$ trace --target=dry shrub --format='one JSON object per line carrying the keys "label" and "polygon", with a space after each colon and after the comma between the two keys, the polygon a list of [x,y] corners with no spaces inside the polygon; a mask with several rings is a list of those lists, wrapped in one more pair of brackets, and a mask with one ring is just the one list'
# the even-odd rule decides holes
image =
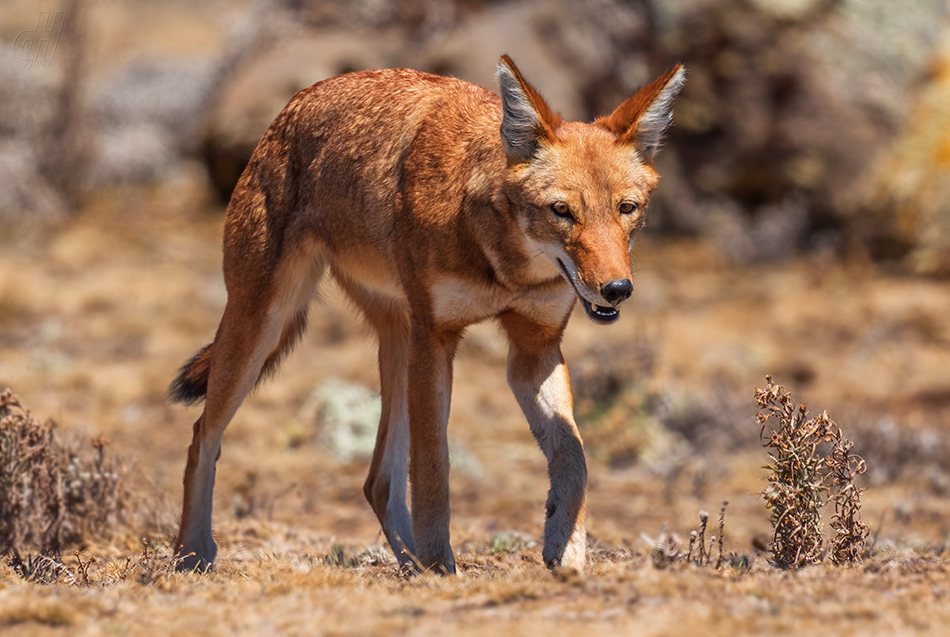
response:
{"label": "dry shrub", "polygon": [[[702,568],[710,566],[714,550],[718,542],[718,555],[714,565],[714,569],[720,569],[725,559],[723,552],[725,513],[729,501],[723,501],[721,507],[718,520],[719,527],[718,531],[719,535],[712,535],[707,542],[706,533],[710,515],[704,509],[699,512],[700,524],[699,529],[691,531],[689,542],[686,552],[682,551],[682,542],[676,534],[669,534],[664,526],[657,541],[643,535],[643,538],[650,548],[650,558],[656,568],[663,569],[679,564],[689,564]],[[736,562],[735,557],[730,555],[728,559],[730,565]]]}
{"label": "dry shrub", "polygon": [[55,424],[49,420],[43,423],[35,419],[8,388],[0,396],[0,554],[33,549],[47,555],[57,555],[65,546],[93,539],[111,539],[121,532],[143,523],[144,503],[134,497],[129,473],[123,461],[108,449],[108,442],[102,437],[92,438],[92,452],[78,444],[61,441],[54,436]]}
{"label": "dry shrub", "polygon": [[841,437],[840,431],[835,424],[836,437],[830,454],[824,461],[831,481],[832,497],[835,508],[835,514],[832,518],[831,525],[835,532],[835,536],[831,541],[831,552],[830,559],[837,564],[859,562],[864,555],[864,544],[869,532],[868,526],[860,520],[860,499],[861,489],[855,488],[854,479],[866,472],[867,465],[861,457],[851,453],[853,445],[850,441]]}
{"label": "dry shrub", "polygon": [[51,422],[43,424],[33,418],[9,388],[0,395],[0,553],[5,553],[23,546],[38,548],[46,554],[60,551],[65,504],[62,492],[62,474],[58,455],[53,448],[53,426]]}
{"label": "dry shrub", "polygon": [[61,445],[58,450],[68,458],[68,462],[62,474],[62,491],[66,513],[63,526],[63,541],[68,544],[74,544],[89,538],[109,538],[128,518],[131,513],[133,496],[128,487],[126,468],[118,456],[108,450],[108,440],[101,436],[96,436],[91,440],[92,454],[73,445]]}
{"label": "dry shrub", "polygon": [[819,473],[821,458],[818,453],[818,447],[826,438],[825,426],[827,418],[806,420],[806,408],[804,404],[795,405],[790,394],[782,386],[773,384],[768,375],[766,390],[756,389],[755,398],[760,410],[757,419],[761,429],[760,434],[764,439],[767,421],[774,415],[778,420],[779,426],[771,431],[765,445],[769,450],[770,465],[766,467],[771,470],[763,495],[772,514],[773,535],[771,549],[774,563],[781,568],[796,568],[821,561],[823,543],[820,512],[823,502],[821,494],[825,487]]}
{"label": "dry shrub", "polygon": [[[770,548],[773,562],[781,568],[796,568],[820,562],[824,558],[821,510],[826,501],[823,494],[829,490],[833,493],[828,500],[835,502],[835,513],[831,524],[837,535],[832,542],[831,559],[836,563],[858,561],[863,554],[867,528],[860,520],[860,491],[853,483],[855,476],[865,473],[866,465],[860,457],[851,453],[853,444],[843,437],[839,426],[824,412],[813,418],[807,419],[807,405],[795,403],[784,387],[773,383],[771,376],[766,376],[766,389],[755,389],[755,399],[760,411],[757,418],[770,457],[768,484],[762,493],[772,514],[773,537]],[[770,430],[766,439],[766,427],[772,416],[778,420],[778,426]],[[824,452],[829,444],[831,453]]]}
{"label": "dry shrub", "polygon": [[18,576],[27,581],[43,584],[65,583],[72,584],[78,582],[75,574],[58,558],[47,555],[40,555],[36,556],[28,555],[24,560],[17,550],[13,550],[9,559],[8,564]]}

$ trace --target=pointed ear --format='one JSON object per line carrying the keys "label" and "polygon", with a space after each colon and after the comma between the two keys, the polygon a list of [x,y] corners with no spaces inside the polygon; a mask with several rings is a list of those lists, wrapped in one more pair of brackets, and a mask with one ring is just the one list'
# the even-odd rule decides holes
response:
{"label": "pointed ear", "polygon": [[562,124],[561,118],[551,111],[538,92],[526,82],[510,57],[504,54],[499,62],[497,76],[499,80],[503,107],[503,119],[501,127],[501,135],[506,155],[510,164],[529,161],[541,144],[555,141],[554,131]]}
{"label": "pointed ear", "polygon": [[615,109],[611,115],[599,119],[594,123],[603,126],[618,136],[617,142],[624,144],[635,144],[637,151],[645,161],[652,161],[672,120],[672,104],[685,82],[685,67],[678,64],[662,76],[645,86]]}

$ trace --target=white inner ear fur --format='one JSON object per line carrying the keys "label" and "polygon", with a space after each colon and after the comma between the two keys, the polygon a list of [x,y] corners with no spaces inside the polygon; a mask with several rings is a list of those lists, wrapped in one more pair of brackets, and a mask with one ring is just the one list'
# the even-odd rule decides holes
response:
{"label": "white inner ear fur", "polygon": [[503,63],[499,63],[497,75],[500,85],[503,108],[503,119],[501,127],[501,135],[506,155],[511,159],[518,161],[527,161],[535,151],[537,144],[537,132],[541,124],[540,118],[512,71]]}
{"label": "white inner ear fur", "polygon": [[660,145],[664,134],[672,122],[672,108],[673,102],[685,83],[685,68],[681,68],[670,80],[652,103],[641,116],[637,123],[637,145],[639,153],[647,160],[653,160]]}

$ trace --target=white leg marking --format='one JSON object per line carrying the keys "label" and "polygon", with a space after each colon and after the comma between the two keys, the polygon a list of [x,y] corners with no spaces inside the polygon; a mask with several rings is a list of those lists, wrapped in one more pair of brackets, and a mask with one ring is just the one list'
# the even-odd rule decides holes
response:
{"label": "white leg marking", "polygon": [[583,447],[573,419],[571,394],[567,369],[557,353],[548,355],[548,364],[539,368],[548,371],[539,378],[516,378],[512,371],[518,355],[513,348],[509,358],[509,383],[529,422],[531,430],[548,461],[551,486],[547,503],[547,516],[543,557],[548,566],[583,573],[586,559],[585,505],[587,470]]}
{"label": "white leg marking", "polygon": [[403,552],[404,548],[414,555],[415,549],[412,532],[412,522],[407,503],[407,491],[410,437],[408,411],[405,392],[405,383],[402,381],[399,393],[395,396],[380,471],[380,475],[385,477],[389,485],[389,490],[386,508],[387,534],[391,539],[391,545],[401,564],[409,563],[411,558]]}

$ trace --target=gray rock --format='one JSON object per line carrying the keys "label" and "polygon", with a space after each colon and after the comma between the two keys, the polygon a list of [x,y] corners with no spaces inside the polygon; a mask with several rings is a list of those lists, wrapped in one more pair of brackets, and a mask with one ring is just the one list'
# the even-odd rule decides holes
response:
{"label": "gray rock", "polygon": [[[303,406],[298,421],[306,423],[316,420],[319,428],[317,443],[324,448],[340,463],[371,458],[376,442],[376,436],[381,415],[381,402],[379,394],[364,386],[335,379],[329,379],[319,384]],[[453,470],[472,476],[480,476],[484,469],[476,457],[450,438],[449,443],[449,455]]]}
{"label": "gray rock", "polygon": [[330,379],[317,386],[310,399],[316,404],[316,417],[320,427],[320,432],[317,439],[319,444],[328,450],[337,461],[344,462],[371,457],[375,445],[376,435],[381,415],[381,404],[379,395],[366,387],[337,380]]}

